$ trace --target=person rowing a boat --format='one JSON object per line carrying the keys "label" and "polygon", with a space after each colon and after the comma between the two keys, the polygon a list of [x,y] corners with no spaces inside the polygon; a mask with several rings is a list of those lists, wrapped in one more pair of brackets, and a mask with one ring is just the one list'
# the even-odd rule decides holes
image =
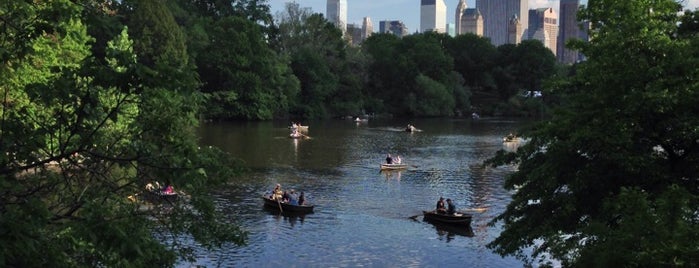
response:
{"label": "person rowing a boat", "polygon": [[390,154],[387,154],[386,161],[387,164],[393,164],[393,160]]}
{"label": "person rowing a boat", "polygon": [[276,184],[275,188],[273,189],[271,198],[275,200],[277,200],[281,201],[283,192],[282,191],[281,186],[280,184]]}
{"label": "person rowing a boat", "polygon": [[444,202],[444,198],[442,197],[441,196],[437,203],[436,208],[436,212],[441,214],[445,214],[446,212],[446,207]]}
{"label": "person rowing a boat", "polygon": [[452,215],[456,213],[456,208],[451,199],[447,199],[448,208],[447,210],[447,214]]}

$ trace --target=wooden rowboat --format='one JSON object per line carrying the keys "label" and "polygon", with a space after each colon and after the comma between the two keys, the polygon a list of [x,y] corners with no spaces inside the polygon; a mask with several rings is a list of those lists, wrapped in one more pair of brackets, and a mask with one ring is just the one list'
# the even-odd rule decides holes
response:
{"label": "wooden rowboat", "polygon": [[179,196],[177,192],[174,192],[168,193],[158,190],[145,190],[142,195],[143,201],[154,203],[171,202],[175,202],[178,198]]}
{"label": "wooden rowboat", "polygon": [[293,130],[295,129],[299,131],[301,131],[308,132],[309,126],[295,125],[297,126],[289,126],[289,129]]}
{"label": "wooden rowboat", "polygon": [[297,131],[296,133],[292,133],[288,136],[292,139],[306,139],[310,137]]}
{"label": "wooden rowboat", "polygon": [[385,164],[381,164],[380,169],[383,170],[398,170],[407,169],[409,165],[405,164],[389,164],[383,163]]}
{"label": "wooden rowboat", "polygon": [[281,212],[306,213],[313,213],[314,205],[309,204],[303,205],[294,205],[284,202],[280,202],[267,196],[262,196],[264,203],[265,207],[279,211],[281,208]]}
{"label": "wooden rowboat", "polygon": [[472,215],[464,213],[446,214],[438,213],[435,211],[423,211],[423,218],[425,221],[429,221],[453,225],[470,227],[470,224],[472,219]]}

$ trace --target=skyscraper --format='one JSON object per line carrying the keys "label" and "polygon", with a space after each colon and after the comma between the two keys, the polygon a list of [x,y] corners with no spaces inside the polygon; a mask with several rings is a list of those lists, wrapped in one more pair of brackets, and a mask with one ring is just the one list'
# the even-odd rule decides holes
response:
{"label": "skyscraper", "polygon": [[361,35],[362,41],[367,39],[373,32],[373,25],[371,20],[370,17],[365,17],[363,18],[362,29],[362,37]]}
{"label": "skyscraper", "polygon": [[505,43],[512,44],[519,44],[522,40],[522,32],[523,26],[518,16],[516,15],[512,15],[508,23],[507,34],[508,32],[507,38],[507,42]]}
{"label": "skyscraper", "polygon": [[465,0],[460,0],[458,4],[457,5],[455,12],[455,25],[456,35],[458,35],[462,34],[462,20],[463,14],[465,10],[467,7]]}
{"label": "skyscraper", "polygon": [[434,31],[441,33],[446,33],[446,13],[447,7],[443,0],[421,0],[420,23],[420,32]]}
{"label": "skyscraper", "polygon": [[575,63],[578,58],[578,52],[565,48],[565,43],[569,40],[575,38],[579,38],[581,35],[579,27],[580,27],[577,17],[577,12],[580,4],[578,0],[560,0],[559,17],[559,31],[557,49],[557,57],[559,62],[569,64]]}
{"label": "skyscraper", "polygon": [[360,45],[363,40],[362,37],[363,32],[362,31],[362,27],[356,24],[349,23],[351,24],[347,24],[347,31],[346,38],[349,38],[353,46],[357,46]]}
{"label": "skyscraper", "polygon": [[475,34],[479,36],[484,36],[483,23],[484,25],[483,17],[478,9],[472,8],[465,9],[461,18],[461,34],[471,33]]}
{"label": "skyscraper", "polygon": [[528,38],[528,0],[476,0],[476,7],[483,16],[484,24],[484,36],[490,38],[493,45],[497,46],[508,43],[510,38],[509,33],[510,24],[515,16],[521,28],[517,33],[520,35],[515,39],[524,40]]}
{"label": "skyscraper", "polygon": [[326,15],[328,20],[342,30],[343,34],[346,32],[347,18],[347,0],[327,0],[327,8]]}
{"label": "skyscraper", "polygon": [[545,47],[549,48],[555,56],[557,53],[558,29],[557,22],[558,16],[552,8],[540,8],[529,10],[529,39],[533,39],[541,41]]}
{"label": "skyscraper", "polygon": [[394,20],[390,21],[386,20],[379,22],[379,28],[380,33],[390,33],[395,35],[399,37],[402,37],[408,34],[408,29],[402,21]]}

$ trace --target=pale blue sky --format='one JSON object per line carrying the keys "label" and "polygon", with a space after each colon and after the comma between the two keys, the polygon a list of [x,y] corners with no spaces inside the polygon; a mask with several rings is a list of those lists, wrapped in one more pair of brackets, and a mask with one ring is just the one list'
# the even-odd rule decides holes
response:
{"label": "pale blue sky", "polygon": [[[407,27],[410,33],[415,32],[419,27],[420,0],[347,0],[348,4],[348,19],[347,23],[361,25],[363,17],[369,16],[374,24],[375,31],[378,30],[378,22],[384,20],[402,20]],[[302,7],[307,7],[311,8],[313,12],[326,14],[326,8],[327,0],[295,0]],[[557,13],[559,0],[529,0],[529,9],[545,7],[552,7]],[[459,0],[445,0],[447,7],[447,23],[454,23],[454,11]],[[292,2],[292,0],[269,0],[271,7],[272,16],[283,10],[286,2]],[[693,9],[699,7],[699,0],[683,0],[687,3],[686,8]],[[467,0],[466,2],[468,7],[475,7],[475,0]],[[581,0],[581,4],[586,4],[588,0]]]}

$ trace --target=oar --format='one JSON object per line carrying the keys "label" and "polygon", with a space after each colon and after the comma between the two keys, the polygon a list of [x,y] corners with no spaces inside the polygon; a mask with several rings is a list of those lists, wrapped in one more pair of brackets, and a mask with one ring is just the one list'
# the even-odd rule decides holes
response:
{"label": "oar", "polygon": [[464,209],[461,211],[476,212],[481,213],[486,211],[488,209],[486,208],[467,208],[469,209]]}
{"label": "oar", "polygon": [[283,210],[280,202],[279,199],[276,199],[279,207],[281,213],[282,212],[283,214]]}
{"label": "oar", "polygon": [[419,216],[421,216],[425,213],[420,213],[422,214],[419,214],[408,217],[409,218],[416,221],[418,220],[416,218]]}

